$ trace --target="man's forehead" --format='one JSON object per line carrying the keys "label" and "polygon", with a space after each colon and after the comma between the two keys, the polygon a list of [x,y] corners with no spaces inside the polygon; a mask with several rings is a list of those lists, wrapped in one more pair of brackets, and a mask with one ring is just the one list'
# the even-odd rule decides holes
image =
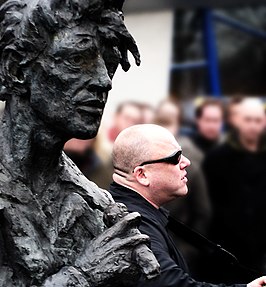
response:
{"label": "man's forehead", "polygon": [[158,141],[154,142],[155,150],[156,151],[161,153],[173,152],[177,150],[181,150],[181,147],[175,139],[173,139],[175,138],[166,140],[162,139],[158,139]]}
{"label": "man's forehead", "polygon": [[64,48],[79,47],[85,49],[88,47],[88,49],[91,45],[95,45],[98,39],[97,38],[97,26],[92,24],[90,24],[85,27],[81,27],[65,28],[59,31],[55,36],[53,40],[53,44],[55,48],[59,46]]}
{"label": "man's forehead", "polygon": [[265,113],[263,107],[261,106],[251,107],[253,106],[244,106],[246,107],[241,107],[243,108],[239,110],[240,117],[245,118],[263,118],[265,117]]}

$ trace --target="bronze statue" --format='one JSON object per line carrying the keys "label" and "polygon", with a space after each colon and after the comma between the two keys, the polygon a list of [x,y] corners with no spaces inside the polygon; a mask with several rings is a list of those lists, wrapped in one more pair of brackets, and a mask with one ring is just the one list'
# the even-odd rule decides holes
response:
{"label": "bronze statue", "polygon": [[65,142],[73,137],[82,139],[93,138],[97,133],[108,93],[111,88],[111,79],[120,63],[125,71],[130,67],[126,52],[131,52],[135,58],[136,64],[140,63],[139,53],[134,40],[127,30],[123,22],[122,7],[124,0],[9,0],[0,8],[0,53],[1,57],[0,72],[0,100],[6,101],[6,107],[0,129],[0,286],[10,287],[57,286],[118,286],[131,285],[140,273],[140,269],[150,279],[158,273],[158,264],[154,256],[144,243],[149,242],[147,236],[140,234],[137,228],[140,219],[137,213],[128,214],[123,206],[115,204],[109,193],[99,188],[84,177],[73,163],[62,151]]}

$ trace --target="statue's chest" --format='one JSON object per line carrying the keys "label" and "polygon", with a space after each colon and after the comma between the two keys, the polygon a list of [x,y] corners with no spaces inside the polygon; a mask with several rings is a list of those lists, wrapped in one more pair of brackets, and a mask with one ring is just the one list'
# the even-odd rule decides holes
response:
{"label": "statue's chest", "polygon": [[99,234],[105,229],[102,210],[112,202],[112,199],[106,191],[101,190],[94,184],[87,180],[67,158],[64,158],[59,172],[55,172],[55,179],[47,181],[39,177],[35,177],[35,182],[31,184],[34,180],[25,178],[21,181],[18,177],[14,178],[4,167],[0,172],[0,221],[1,229],[0,244],[1,248],[5,249],[5,254],[4,258],[0,256],[0,263],[9,266],[16,266],[17,270],[12,270],[15,277],[17,273],[22,277],[21,270],[24,270],[23,275],[26,281],[36,280],[40,282],[51,273],[51,270],[58,270],[61,266],[68,265],[73,265],[76,259],[82,251],[86,243]]}
{"label": "statue's chest", "polygon": [[[40,279],[51,270],[66,265],[74,264],[76,258],[83,250],[85,243],[103,231],[104,227],[101,211],[92,208],[89,204],[79,193],[75,192],[71,184],[52,187],[61,190],[56,194],[50,194],[44,199],[39,200],[33,192],[33,197],[30,202],[26,204],[16,203],[9,203],[4,210],[5,226],[4,236],[8,242],[8,252],[14,259],[15,263],[30,271],[30,274],[34,275],[37,280]],[[47,193],[52,192],[51,186],[47,188]]]}

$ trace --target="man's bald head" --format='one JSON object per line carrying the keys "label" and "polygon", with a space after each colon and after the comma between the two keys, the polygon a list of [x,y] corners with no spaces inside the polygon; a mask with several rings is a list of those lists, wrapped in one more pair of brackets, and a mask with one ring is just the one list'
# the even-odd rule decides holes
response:
{"label": "man's bald head", "polygon": [[258,116],[263,117],[265,113],[263,104],[261,100],[257,98],[245,98],[240,104],[239,114],[242,116],[253,116],[251,117]]}
{"label": "man's bald head", "polygon": [[[121,132],[114,143],[113,152],[113,162],[115,169],[113,176],[114,181],[133,189],[139,193],[146,199],[156,207],[158,207],[178,197],[186,195],[188,190],[187,188],[186,167],[190,165],[190,161],[184,156],[179,153],[181,148],[174,137],[171,132],[161,126],[149,124],[143,124],[130,127]],[[179,158],[173,162],[158,161],[141,165],[143,162],[157,160],[178,156],[179,154]]]}
{"label": "man's bald head", "polygon": [[265,128],[265,112],[264,107],[262,101],[258,98],[245,98],[239,105],[238,112],[235,123],[236,127],[239,132],[241,138],[249,142],[259,142],[260,138],[264,132]]}
{"label": "man's bald head", "polygon": [[112,156],[113,158],[113,163],[114,167],[118,169],[127,173],[131,172],[134,168],[143,162],[149,160],[156,159],[160,157],[164,157],[170,155],[164,153],[168,150],[164,147],[169,147],[176,151],[178,145],[173,135],[169,131],[164,128],[157,125],[147,124],[143,124],[141,125],[136,125],[128,128],[122,131],[118,136],[114,143]]}

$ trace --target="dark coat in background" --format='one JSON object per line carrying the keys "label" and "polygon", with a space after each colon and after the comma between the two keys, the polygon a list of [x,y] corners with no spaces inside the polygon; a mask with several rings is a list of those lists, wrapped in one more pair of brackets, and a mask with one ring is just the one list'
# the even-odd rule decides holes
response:
{"label": "dark coat in background", "polygon": [[[266,273],[266,246],[265,242],[266,232],[266,214],[265,210],[266,198],[266,150],[263,144],[258,152],[251,152],[244,149],[239,143],[236,136],[229,136],[226,142],[209,154],[204,163],[204,170],[208,183],[210,196],[213,208],[213,218],[210,231],[211,238],[235,254],[242,264],[261,271],[261,275]],[[236,275],[224,272],[224,280],[233,281]],[[218,276],[213,269],[211,273],[216,280]]]}

